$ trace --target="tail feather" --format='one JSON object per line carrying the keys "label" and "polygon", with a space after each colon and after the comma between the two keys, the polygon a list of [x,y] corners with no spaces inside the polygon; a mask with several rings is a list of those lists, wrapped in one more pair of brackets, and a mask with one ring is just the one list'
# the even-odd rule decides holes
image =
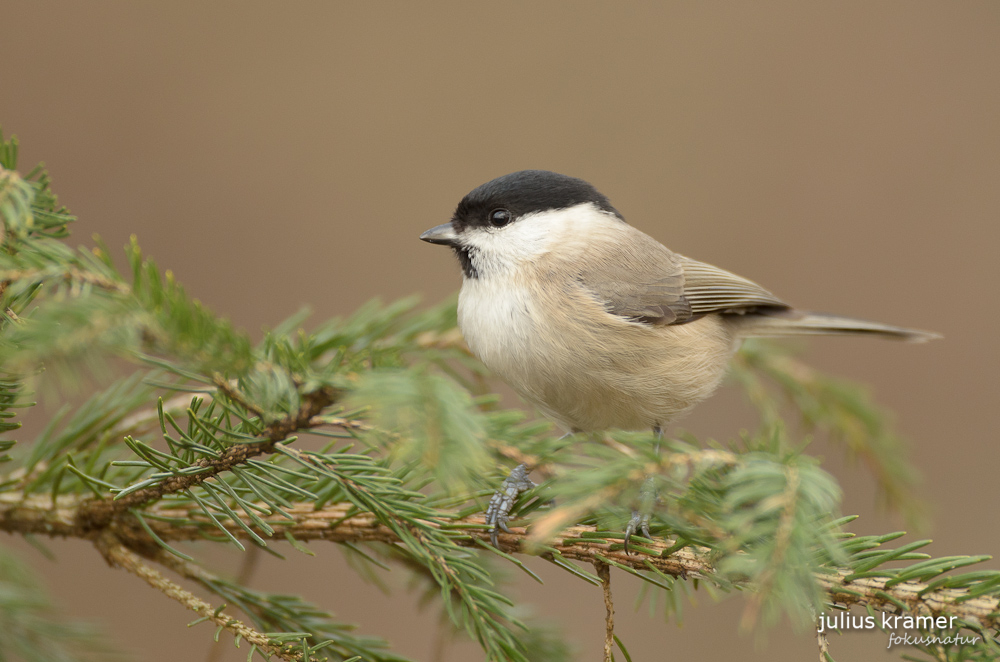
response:
{"label": "tail feather", "polygon": [[751,313],[736,319],[740,334],[749,337],[762,337],[808,335],[875,335],[910,342],[924,342],[942,337],[937,333],[900,327],[834,315],[811,313],[793,310],[777,310],[764,313]]}

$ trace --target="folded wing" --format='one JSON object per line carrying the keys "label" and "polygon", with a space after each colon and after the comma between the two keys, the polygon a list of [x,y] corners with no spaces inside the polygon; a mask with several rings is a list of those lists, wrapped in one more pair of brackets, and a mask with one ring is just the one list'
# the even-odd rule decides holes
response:
{"label": "folded wing", "polygon": [[588,246],[587,265],[579,265],[578,281],[604,305],[609,313],[646,323],[659,325],[683,324],[713,312],[739,314],[761,310],[784,310],[790,307],[754,282],[713,266],[676,254],[636,229],[628,241],[614,241],[595,243]]}

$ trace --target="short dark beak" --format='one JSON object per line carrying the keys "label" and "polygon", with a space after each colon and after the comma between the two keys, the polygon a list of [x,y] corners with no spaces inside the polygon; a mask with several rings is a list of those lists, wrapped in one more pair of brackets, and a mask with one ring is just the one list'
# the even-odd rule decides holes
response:
{"label": "short dark beak", "polygon": [[420,239],[429,243],[450,246],[456,245],[457,241],[457,236],[450,222],[436,226],[420,235]]}

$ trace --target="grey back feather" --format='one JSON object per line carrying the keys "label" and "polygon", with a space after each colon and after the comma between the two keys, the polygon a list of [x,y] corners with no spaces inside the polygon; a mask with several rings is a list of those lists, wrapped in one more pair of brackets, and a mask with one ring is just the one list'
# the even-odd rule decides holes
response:
{"label": "grey back feather", "polygon": [[588,242],[586,247],[587,261],[573,265],[577,272],[577,280],[601,302],[607,311],[615,315],[661,324],[680,323],[691,319],[693,315],[690,305],[684,295],[685,275],[679,256],[638,230],[623,224],[617,230],[630,233],[629,241],[612,240]]}

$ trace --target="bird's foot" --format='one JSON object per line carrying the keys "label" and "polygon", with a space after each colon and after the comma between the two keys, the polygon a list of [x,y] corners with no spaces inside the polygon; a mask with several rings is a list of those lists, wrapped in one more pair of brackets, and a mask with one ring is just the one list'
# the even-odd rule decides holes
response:
{"label": "bird's foot", "polygon": [[632,511],[632,515],[624,531],[624,552],[629,555],[629,543],[632,536],[639,532],[646,538],[652,538],[649,529],[649,523],[654,505],[657,498],[657,493],[654,479],[651,475],[644,482],[639,491],[640,504],[639,509]]}
{"label": "bird's foot", "polygon": [[643,514],[636,510],[632,510],[632,515],[625,530],[624,549],[627,555],[629,553],[629,543],[632,536],[639,532],[646,538],[652,538],[648,527],[650,518],[650,513]]}
{"label": "bird's foot", "polygon": [[515,467],[490,499],[485,518],[488,525],[491,542],[494,547],[498,547],[498,529],[509,533],[507,525],[509,514],[518,496],[522,493],[536,486],[536,484],[528,478],[528,470],[526,464],[522,463]]}

